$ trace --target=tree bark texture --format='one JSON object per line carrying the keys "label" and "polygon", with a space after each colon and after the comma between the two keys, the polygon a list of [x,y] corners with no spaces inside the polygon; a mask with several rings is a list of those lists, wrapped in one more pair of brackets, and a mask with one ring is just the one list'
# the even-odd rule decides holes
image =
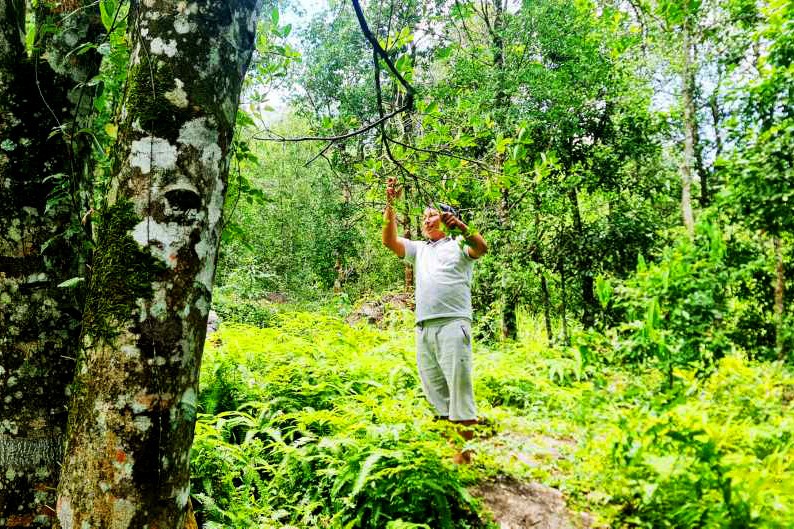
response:
{"label": "tree bark texture", "polygon": [[[62,135],[51,135],[52,130],[76,118],[76,107],[68,96],[74,85],[73,76],[60,74],[79,67],[86,73],[97,67],[99,55],[87,52],[67,66],[59,62],[67,42],[51,37],[39,41],[51,63],[27,58],[24,45],[25,0],[0,0],[0,527],[50,527],[54,519],[55,490],[67,417],[68,386],[74,366],[79,333],[82,302],[81,288],[58,288],[59,284],[78,275],[83,261],[78,214],[73,208],[74,175],[70,170],[71,151]],[[94,31],[84,9],[86,2],[70,2],[68,12],[63,5],[55,12],[42,5],[36,15],[58,26],[65,18],[73,28],[83,28],[70,42],[72,50]]]}
{"label": "tree bark texture", "polygon": [[586,236],[579,206],[578,194],[576,188],[572,188],[570,194],[573,222],[574,220],[574,229],[578,238],[580,250],[583,252],[580,264],[577,268],[581,277],[582,301],[582,309],[583,309],[581,321],[584,327],[588,328],[593,326],[595,322],[595,313],[598,308],[598,303],[596,299],[594,291],[593,264],[589,252],[589,246],[586,240]]}
{"label": "tree bark texture", "polygon": [[222,210],[232,149],[232,137],[242,80],[251,57],[259,0],[201,0],[193,2],[170,0],[145,0],[131,4],[129,19],[131,55],[116,154],[116,169],[106,209],[101,218],[93,272],[83,319],[83,330],[70,408],[63,468],[58,490],[57,517],[63,529],[94,527],[167,529],[184,527],[189,505],[189,454],[195,420],[198,378],[221,228]]}
{"label": "tree bark texture", "polygon": [[785,278],[783,254],[783,245],[780,237],[775,237],[773,242],[775,259],[775,276],[774,299],[774,309],[776,337],[776,352],[779,360],[785,360],[786,354],[784,345],[784,308]]}
{"label": "tree bark texture", "polygon": [[693,181],[693,172],[695,164],[696,134],[697,129],[695,107],[695,78],[689,22],[685,22],[683,30],[683,60],[682,85],[684,136],[684,151],[681,169],[682,186],[681,205],[684,224],[689,233],[694,233],[694,216],[692,208],[691,190]]}

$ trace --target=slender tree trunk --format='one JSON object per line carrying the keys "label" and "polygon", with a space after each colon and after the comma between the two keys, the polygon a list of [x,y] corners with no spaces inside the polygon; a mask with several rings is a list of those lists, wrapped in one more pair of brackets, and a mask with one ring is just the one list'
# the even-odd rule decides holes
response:
{"label": "slender tree trunk", "polygon": [[63,529],[122,527],[170,529],[183,527],[189,510],[189,454],[196,414],[198,377],[211,294],[239,92],[253,46],[259,4],[256,0],[179,2],[172,0],[132,4],[129,21],[132,51],[117,152],[117,172],[100,227],[93,274],[83,320],[83,336],[69,412],[68,437],[58,494],[57,515]]}
{"label": "slender tree trunk", "polygon": [[[716,86],[711,93],[708,99],[708,105],[711,114],[715,147],[714,158],[719,159],[723,153],[722,126],[722,111],[719,103],[718,96],[721,89],[723,74],[723,70],[722,66],[718,66],[717,73],[717,82]],[[713,193],[713,190],[719,183],[710,181],[709,184],[712,189],[705,191]],[[716,177],[716,171],[712,171],[712,175]],[[703,189],[700,194],[704,194]]]}
{"label": "slender tree trunk", "polygon": [[[502,266],[501,273],[502,309],[501,333],[503,339],[512,340],[516,339],[518,334],[517,323],[517,297],[508,279],[508,275],[512,268],[508,266]],[[502,188],[502,199],[498,210],[503,229],[510,230],[511,222],[509,211],[509,190],[506,188]],[[509,245],[502,254],[509,260]]]}
{"label": "slender tree trunk", "polygon": [[[410,210],[410,201],[409,197],[410,186],[406,185],[405,188],[405,195],[404,199],[407,210],[406,214],[402,216],[403,237],[407,239],[415,239],[419,236],[415,236],[412,230]],[[405,292],[412,292],[414,288],[414,268],[407,264],[404,267],[404,288]]]}
{"label": "slender tree trunk", "polygon": [[560,262],[559,264],[560,284],[561,308],[562,342],[567,345],[569,342],[569,335],[567,321],[567,280],[564,263]]}
{"label": "slender tree trunk", "polygon": [[589,253],[589,248],[587,248],[583,222],[581,216],[578,199],[578,193],[574,187],[570,192],[571,203],[574,225],[574,229],[580,242],[580,248],[583,253],[580,266],[579,272],[581,279],[583,309],[581,321],[584,327],[588,328],[593,326],[595,322],[595,311],[598,310],[598,305],[594,291],[594,282],[592,268],[592,260]]}
{"label": "slender tree trunk", "polygon": [[782,242],[781,237],[775,237],[773,242],[774,246],[775,262],[774,314],[775,318],[776,342],[776,352],[779,360],[786,360],[786,353],[784,349],[784,299],[785,279]]}
{"label": "slender tree trunk", "polygon": [[684,24],[683,33],[683,61],[682,84],[684,135],[684,153],[681,168],[682,188],[681,205],[684,224],[689,233],[694,233],[694,216],[692,208],[691,190],[693,179],[693,170],[695,163],[695,146],[697,130],[695,106],[695,77],[692,53],[690,21]]}
{"label": "slender tree trunk", "polygon": [[540,249],[541,241],[541,219],[540,215],[541,207],[541,203],[540,198],[537,193],[533,193],[535,210],[534,219],[535,237],[536,241],[532,253],[532,258],[540,267],[539,271],[545,326],[547,334],[547,339],[549,346],[553,345],[553,333],[551,321],[551,315],[550,296],[545,271],[545,263]]}
{"label": "slender tree trunk", "polygon": [[[506,90],[504,41],[503,32],[505,28],[505,6],[502,0],[493,0],[491,4],[494,11],[492,23],[487,17],[487,9],[482,12],[491,38],[491,51],[497,78],[496,82],[493,107],[496,113],[498,122],[504,122],[505,112],[509,105],[509,96]],[[501,334],[503,339],[517,339],[517,297],[510,286],[506,275],[510,273],[509,267],[503,267],[501,274],[501,300],[502,304],[501,325]],[[497,207],[497,211],[502,229],[509,232],[512,224],[510,213],[510,189],[504,186],[500,191],[500,201]],[[509,244],[500,248],[500,253],[505,256],[509,255],[511,250]],[[498,167],[504,163],[500,156],[495,162]]]}
{"label": "slender tree trunk", "polygon": [[550,347],[553,346],[553,331],[551,321],[551,313],[550,298],[547,281],[544,273],[542,271],[540,275],[541,283],[541,287],[543,299],[543,304],[545,328],[547,333],[547,340]]}
{"label": "slender tree trunk", "polygon": [[[411,223],[411,208],[413,200],[412,188],[407,181],[403,191],[403,197],[405,212],[401,217],[401,222],[403,230],[402,236],[407,239],[412,239],[419,238],[419,233],[413,233]],[[405,112],[400,120],[401,130],[401,142],[408,144],[413,144],[413,131],[411,123],[411,112]],[[414,268],[407,262],[404,266],[404,292],[412,292],[414,288]],[[398,108],[404,105],[406,96],[404,92],[398,92],[397,99],[395,103]],[[416,47],[411,48],[412,61],[415,59]]]}
{"label": "slender tree trunk", "polygon": [[708,100],[709,109],[712,117],[713,132],[715,140],[715,158],[719,158],[723,152],[722,129],[722,112],[719,105],[718,96],[719,88],[721,87],[722,73],[722,68],[718,66],[718,79],[717,86],[711,94]]}

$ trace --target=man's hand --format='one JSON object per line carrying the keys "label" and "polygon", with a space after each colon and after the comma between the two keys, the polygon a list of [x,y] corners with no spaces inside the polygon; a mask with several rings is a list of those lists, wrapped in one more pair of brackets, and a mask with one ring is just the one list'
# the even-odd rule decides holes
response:
{"label": "man's hand", "polygon": [[452,214],[444,211],[440,216],[442,222],[450,232],[454,234],[453,230],[459,231],[465,240],[466,250],[465,250],[470,258],[477,259],[487,253],[488,249],[487,244],[480,234],[476,232],[470,233],[468,226]]}
{"label": "man's hand", "polygon": [[397,181],[395,177],[391,177],[387,179],[386,195],[387,205],[393,204],[393,201],[401,195],[402,188],[397,186]]}
{"label": "man's hand", "polygon": [[396,186],[396,179],[392,177],[387,180],[386,195],[386,206],[384,212],[384,223],[382,231],[382,240],[383,244],[401,258],[405,257],[405,246],[400,240],[397,235],[397,228],[396,215],[393,206],[394,199],[399,197],[401,192],[400,188]]}
{"label": "man's hand", "polygon": [[441,221],[449,230],[453,230],[457,229],[465,236],[468,230],[468,226],[459,219],[452,214],[453,213],[443,212],[440,216]]}

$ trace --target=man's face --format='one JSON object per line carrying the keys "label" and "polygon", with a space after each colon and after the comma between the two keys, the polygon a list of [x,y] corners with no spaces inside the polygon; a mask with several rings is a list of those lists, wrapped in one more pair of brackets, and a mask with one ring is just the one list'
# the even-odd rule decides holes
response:
{"label": "man's face", "polygon": [[445,237],[444,233],[441,229],[441,224],[439,212],[432,208],[426,208],[423,215],[422,224],[422,232],[424,236],[434,241]]}

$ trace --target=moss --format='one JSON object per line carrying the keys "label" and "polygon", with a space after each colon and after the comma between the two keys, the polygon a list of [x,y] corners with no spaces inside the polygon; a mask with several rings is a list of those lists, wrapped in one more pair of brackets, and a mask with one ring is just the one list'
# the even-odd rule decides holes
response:
{"label": "moss", "polygon": [[140,125],[149,133],[156,137],[168,139],[171,143],[176,143],[181,125],[193,116],[189,109],[181,109],[172,104],[166,96],[166,93],[175,89],[176,85],[174,73],[166,64],[155,60],[144,59],[141,64],[132,68],[130,73],[128,105],[129,118],[132,122],[139,121]]}
{"label": "moss", "polygon": [[83,334],[93,339],[100,338],[109,339],[119,335],[123,329],[118,324],[131,320],[139,299],[151,300],[153,294],[152,284],[165,270],[164,265],[156,260],[149,252],[142,250],[130,233],[133,227],[139,220],[133,210],[133,204],[127,200],[120,200],[100,217],[100,236],[94,258],[94,272],[89,296],[86,302],[83,323]]}

